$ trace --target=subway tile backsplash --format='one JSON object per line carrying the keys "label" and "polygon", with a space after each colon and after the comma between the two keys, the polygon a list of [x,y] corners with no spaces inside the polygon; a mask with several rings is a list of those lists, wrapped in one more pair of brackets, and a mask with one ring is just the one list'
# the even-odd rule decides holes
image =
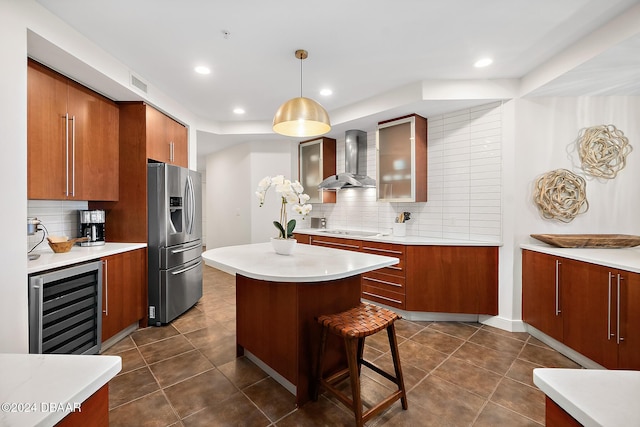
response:
{"label": "subway tile backsplash", "polygon": [[[79,219],[79,210],[84,210],[88,209],[88,201],[68,201],[46,200],[28,200],[28,217],[37,217],[42,223],[48,232],[48,235],[63,235],[72,238],[79,237],[80,232]],[[42,240],[43,232],[38,232],[32,236],[27,236],[29,250]],[[43,242],[37,249],[48,248],[47,242]]]}
{"label": "subway tile backsplash", "polygon": [[[338,191],[336,204],[313,204],[312,216],[325,217],[329,228],[343,228],[389,232],[396,216],[403,211],[411,212],[411,220],[407,222],[407,234],[426,237],[455,238],[469,240],[502,241],[502,177],[501,173],[502,153],[502,102],[495,102],[484,105],[428,118],[428,201],[424,203],[400,203],[376,202],[376,189],[350,189]],[[368,131],[367,172],[369,176],[376,177],[376,131]],[[344,172],[344,138],[337,140],[337,172]],[[299,228],[309,227],[309,221],[298,220]]]}

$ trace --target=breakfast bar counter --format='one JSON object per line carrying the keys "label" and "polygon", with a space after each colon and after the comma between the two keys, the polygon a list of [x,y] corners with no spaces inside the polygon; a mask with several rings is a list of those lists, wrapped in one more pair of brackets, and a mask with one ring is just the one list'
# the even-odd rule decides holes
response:
{"label": "breakfast bar counter", "polygon": [[[236,275],[237,356],[246,355],[264,369],[296,396],[296,403],[300,405],[309,400],[310,389],[321,330],[314,320],[316,316],[344,311],[359,304],[361,293],[361,273],[396,264],[397,258],[298,244],[293,254],[286,256],[276,254],[269,243],[261,243],[217,248],[206,251],[202,256],[206,264]],[[335,337],[328,337],[325,358],[326,371],[332,371],[342,366],[345,362],[342,342]]]}

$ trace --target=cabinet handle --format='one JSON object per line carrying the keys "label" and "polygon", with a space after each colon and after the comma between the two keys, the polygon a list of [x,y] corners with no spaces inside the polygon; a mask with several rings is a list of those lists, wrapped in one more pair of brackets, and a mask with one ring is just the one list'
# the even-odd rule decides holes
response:
{"label": "cabinet handle", "polygon": [[617,275],[617,324],[616,328],[617,340],[617,344],[620,344],[624,339],[624,338],[620,336],[620,308],[621,304],[620,300],[620,296],[621,280],[623,280],[623,278],[619,272]]}
{"label": "cabinet handle", "polygon": [[388,285],[402,288],[402,285],[386,281],[374,278],[363,276],[364,279],[367,280],[384,284]]}
{"label": "cabinet handle", "polygon": [[555,315],[558,316],[561,314],[559,295],[559,267],[561,264],[557,259],[555,262]]}
{"label": "cabinet handle", "polygon": [[105,293],[104,297],[105,305],[105,310],[103,310],[103,312],[107,317],[108,315],[108,294],[109,296],[108,287],[108,260],[103,260],[104,270],[104,275]]}
{"label": "cabinet handle", "polygon": [[366,295],[382,299],[388,301],[393,302],[398,304],[402,304],[402,301],[397,300],[395,299],[389,298],[375,294],[374,294],[367,292],[362,292],[364,296],[365,295]]}
{"label": "cabinet handle", "polygon": [[72,122],[72,191],[71,196],[75,198],[75,156],[76,152],[75,147],[76,146],[75,141],[75,116],[72,116],[71,120]]}
{"label": "cabinet handle", "polygon": [[64,117],[65,119],[65,167],[66,173],[65,175],[66,179],[65,196],[68,197],[69,195],[69,115],[67,112]]}
{"label": "cabinet handle", "polygon": [[608,271],[608,333],[607,340],[611,340],[611,337],[615,335],[611,333],[611,301],[612,273]]}
{"label": "cabinet handle", "polygon": [[329,245],[343,247],[354,248],[359,249],[359,246],[355,245],[346,244],[333,242],[329,242],[321,240],[314,239],[312,243],[316,243]]}
{"label": "cabinet handle", "polygon": [[362,249],[381,252],[386,253],[398,254],[402,254],[402,252],[400,251],[383,249],[370,247],[363,247]]}
{"label": "cabinet handle", "polygon": [[174,160],[174,142],[172,141],[169,143],[170,147],[170,162],[173,162]]}

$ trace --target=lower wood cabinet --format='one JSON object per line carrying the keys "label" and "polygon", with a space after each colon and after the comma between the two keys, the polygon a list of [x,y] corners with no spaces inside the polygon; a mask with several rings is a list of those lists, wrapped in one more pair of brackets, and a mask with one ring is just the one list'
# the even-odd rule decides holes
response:
{"label": "lower wood cabinet", "polygon": [[523,255],[522,281],[523,297],[523,320],[599,364],[610,369],[640,369],[640,274],[575,260],[524,250]]}
{"label": "lower wood cabinet", "polygon": [[406,309],[412,311],[498,315],[498,247],[452,246],[407,246],[407,276]]}
{"label": "lower wood cabinet", "polygon": [[368,272],[362,274],[362,297],[366,299],[400,309],[406,309],[406,264],[405,259],[406,247],[403,245],[379,242],[362,241],[361,251],[377,255],[388,256],[399,258],[399,263],[391,266]]}
{"label": "lower wood cabinet", "polygon": [[311,236],[306,234],[297,233],[293,233],[293,238],[297,240],[298,243],[305,244],[310,244],[311,242]]}
{"label": "lower wood cabinet", "polygon": [[89,397],[82,403],[79,411],[72,412],[55,425],[57,427],[109,427],[109,388],[107,383]]}
{"label": "lower wood cabinet", "polygon": [[564,259],[546,254],[525,250],[522,254],[522,275],[523,279],[522,292],[522,316],[524,321],[532,325],[542,332],[561,342],[563,341],[563,325],[561,289]]}
{"label": "lower wood cabinet", "polygon": [[[498,247],[408,245],[311,235],[309,244],[394,257],[400,259],[398,264],[362,274],[362,298],[397,308],[412,311],[498,315]],[[304,234],[297,234],[303,237],[297,241],[305,240]]]}
{"label": "lower wood cabinet", "polygon": [[103,295],[102,340],[105,341],[132,324],[136,323],[146,316],[147,298],[147,277],[146,268],[147,260],[146,247],[102,258],[103,266]]}
{"label": "lower wood cabinet", "polygon": [[360,251],[362,243],[361,241],[353,239],[339,238],[332,237],[311,235],[310,240],[311,244],[320,246],[329,247],[336,249],[350,250],[355,251]]}

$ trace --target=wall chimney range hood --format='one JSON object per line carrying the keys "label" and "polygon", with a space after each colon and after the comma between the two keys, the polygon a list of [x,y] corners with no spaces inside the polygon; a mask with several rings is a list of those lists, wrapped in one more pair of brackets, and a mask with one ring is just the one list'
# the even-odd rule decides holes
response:
{"label": "wall chimney range hood", "polygon": [[367,136],[366,132],[359,130],[349,130],[345,132],[345,173],[330,176],[321,182],[317,188],[327,190],[336,190],[346,188],[373,188],[377,185],[375,180],[367,176],[366,172],[367,156]]}

